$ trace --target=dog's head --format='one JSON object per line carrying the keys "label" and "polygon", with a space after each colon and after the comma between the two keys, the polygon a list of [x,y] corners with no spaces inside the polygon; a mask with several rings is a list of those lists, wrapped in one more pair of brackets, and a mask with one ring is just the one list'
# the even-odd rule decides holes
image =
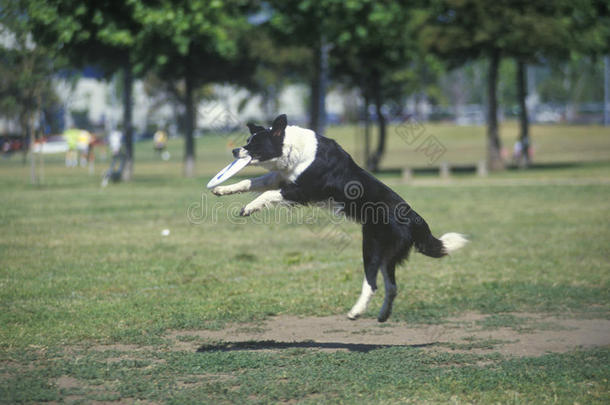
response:
{"label": "dog's head", "polygon": [[246,145],[232,150],[232,152],[235,158],[243,158],[249,156],[252,158],[251,163],[252,165],[269,163],[282,156],[285,131],[287,124],[287,116],[283,114],[275,118],[271,128],[267,128],[251,123],[247,124],[251,135],[248,139]]}

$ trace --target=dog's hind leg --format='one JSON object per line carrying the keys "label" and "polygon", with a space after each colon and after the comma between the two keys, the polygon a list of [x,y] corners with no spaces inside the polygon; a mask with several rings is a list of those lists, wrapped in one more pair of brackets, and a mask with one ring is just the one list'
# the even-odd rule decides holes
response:
{"label": "dog's hind leg", "polygon": [[389,317],[391,313],[393,301],[397,294],[397,289],[395,277],[395,265],[382,265],[381,270],[384,278],[385,294],[384,302],[379,314],[378,319],[379,322],[385,322]]}
{"label": "dog's hind leg", "polygon": [[366,277],[365,277],[363,282],[361,294],[356,303],[348,313],[348,318],[354,320],[364,313],[371,299],[374,294],[374,291],[369,284]]}
{"label": "dog's hind leg", "polygon": [[363,256],[365,275],[363,283],[361,295],[356,303],[348,313],[348,318],[354,320],[364,313],[377,287],[376,283],[377,275],[381,262],[380,250],[374,239],[367,237],[366,230],[363,234]]}

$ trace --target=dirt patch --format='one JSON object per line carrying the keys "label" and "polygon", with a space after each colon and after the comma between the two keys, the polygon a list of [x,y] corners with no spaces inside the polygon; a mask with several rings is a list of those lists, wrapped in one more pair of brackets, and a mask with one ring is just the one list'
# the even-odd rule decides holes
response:
{"label": "dirt patch", "polygon": [[203,386],[212,382],[223,382],[236,381],[236,376],[230,374],[216,373],[214,374],[203,374],[189,375],[181,377],[177,382],[177,386],[180,388],[191,388],[196,387]]}
{"label": "dirt patch", "polygon": [[110,351],[123,352],[141,352],[154,350],[154,347],[150,346],[141,346],[129,344],[109,344],[107,345],[95,345],[91,347],[92,350],[102,352]]}
{"label": "dirt patch", "polygon": [[64,375],[64,376],[58,378],[56,383],[59,389],[66,389],[79,388],[83,386],[77,379],[69,376]]}
{"label": "dirt patch", "polygon": [[115,400],[99,400],[93,399],[90,397],[103,396],[107,397],[110,396],[120,397],[120,393],[107,386],[103,386],[91,385],[88,381],[83,381],[67,375],[63,375],[55,380],[55,384],[62,393],[62,397],[61,402],[57,402],[53,401],[48,403],[51,405],[71,403],[82,403],[102,405],[113,405],[132,404],[136,403],[141,404],[149,404],[150,402],[139,401],[132,398],[122,398]]}
{"label": "dirt patch", "polygon": [[173,349],[187,351],[273,350],[292,348],[314,349],[325,351],[335,351],[340,350],[365,352],[376,349],[394,346],[408,346],[433,350],[478,353],[498,352],[505,355],[524,356],[538,356],[550,352],[564,352],[576,349],[610,345],[610,321],[605,319],[566,319],[536,314],[517,314],[487,315],[468,313],[437,325],[414,325],[397,322],[378,323],[375,319],[361,319],[352,321],[343,316],[311,317],[279,316],[258,324],[236,324],[220,330],[176,331],[166,336],[174,342]]}

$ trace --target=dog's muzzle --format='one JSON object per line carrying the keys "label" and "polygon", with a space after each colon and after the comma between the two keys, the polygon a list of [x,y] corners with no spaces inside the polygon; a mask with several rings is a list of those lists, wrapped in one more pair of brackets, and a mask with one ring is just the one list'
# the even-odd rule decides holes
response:
{"label": "dog's muzzle", "polygon": [[232,153],[235,158],[243,158],[247,156],[247,153],[245,149],[240,147],[241,148],[236,148],[232,150]]}

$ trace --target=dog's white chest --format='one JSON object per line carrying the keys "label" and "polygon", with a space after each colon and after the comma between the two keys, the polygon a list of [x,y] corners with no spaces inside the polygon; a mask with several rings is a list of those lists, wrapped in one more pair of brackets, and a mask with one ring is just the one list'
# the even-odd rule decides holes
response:
{"label": "dog's white chest", "polygon": [[284,178],[292,183],[312,164],[315,159],[318,144],[315,133],[313,131],[295,126],[287,126],[285,133],[283,151],[283,155],[277,161],[277,170],[281,172]]}

